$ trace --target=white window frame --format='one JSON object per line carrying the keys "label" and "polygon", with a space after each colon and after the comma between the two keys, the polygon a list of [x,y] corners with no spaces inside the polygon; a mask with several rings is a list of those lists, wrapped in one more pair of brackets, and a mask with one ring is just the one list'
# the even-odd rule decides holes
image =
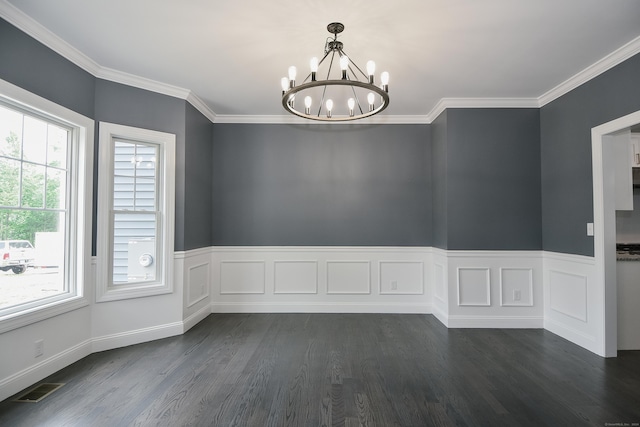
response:
{"label": "white window frame", "polygon": [[7,103],[63,123],[71,129],[71,143],[72,157],[69,166],[70,173],[69,190],[70,204],[66,231],[67,251],[66,268],[67,292],[26,304],[24,310],[16,311],[13,307],[8,310],[0,310],[0,333],[5,332],[47,319],[89,305],[89,300],[86,296],[89,290],[88,284],[91,280],[92,195],[94,128],[94,121],[82,115],[0,79],[0,97]]}
{"label": "white window frame", "polygon": [[[104,122],[100,122],[99,127],[98,202],[97,269],[96,302],[103,302],[173,293],[173,265],[175,217],[175,135],[168,133]],[[156,262],[160,262],[159,275],[153,282],[136,282],[128,284],[113,284],[113,243],[114,237],[112,215],[113,209],[114,139],[121,139],[138,142],[155,144],[159,147],[157,184],[159,188],[157,204],[160,212],[156,243],[160,248]]]}

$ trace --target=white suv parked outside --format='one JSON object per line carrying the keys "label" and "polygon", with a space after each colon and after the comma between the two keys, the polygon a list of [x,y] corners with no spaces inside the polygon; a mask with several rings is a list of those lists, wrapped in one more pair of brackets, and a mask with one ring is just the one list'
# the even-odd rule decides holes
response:
{"label": "white suv parked outside", "polygon": [[0,242],[0,270],[5,271],[11,270],[16,274],[20,274],[26,271],[27,267],[33,266],[34,263],[35,251],[30,242],[26,240],[5,240]]}

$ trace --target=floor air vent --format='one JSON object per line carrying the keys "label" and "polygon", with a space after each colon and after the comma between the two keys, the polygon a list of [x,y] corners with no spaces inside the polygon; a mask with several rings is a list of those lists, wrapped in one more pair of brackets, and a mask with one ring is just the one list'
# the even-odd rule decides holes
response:
{"label": "floor air vent", "polygon": [[17,402],[28,402],[35,403],[39,402],[64,385],[64,383],[44,383],[39,385],[33,389],[29,391],[15,400]]}

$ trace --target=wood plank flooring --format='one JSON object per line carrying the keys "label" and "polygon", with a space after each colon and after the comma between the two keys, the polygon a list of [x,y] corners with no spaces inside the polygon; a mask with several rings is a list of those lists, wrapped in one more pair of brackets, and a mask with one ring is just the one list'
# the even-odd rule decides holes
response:
{"label": "wood plank flooring", "polygon": [[39,403],[19,403],[8,400],[0,403],[0,426],[427,426],[526,426],[639,425],[640,421],[640,351],[620,352],[618,358],[603,359],[545,330],[447,329],[431,315],[342,314],[213,314],[184,335],[91,355],[42,381],[68,384]]}

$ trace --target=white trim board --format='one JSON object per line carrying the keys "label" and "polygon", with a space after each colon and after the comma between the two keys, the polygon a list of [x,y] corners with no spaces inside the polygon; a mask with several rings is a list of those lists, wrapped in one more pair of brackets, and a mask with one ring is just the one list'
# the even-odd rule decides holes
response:
{"label": "white trim board", "polygon": [[92,340],[86,340],[82,342],[43,360],[4,379],[0,379],[0,401],[4,400],[41,380],[91,354],[92,352]]}
{"label": "white trim board", "polygon": [[[47,29],[32,18],[5,0],[0,0],[0,16],[19,29],[78,66],[96,77],[115,82],[186,100],[213,123],[279,123],[286,124],[307,122],[289,115],[218,115],[191,90],[175,86],[101,66],[92,59]],[[544,93],[537,97],[521,98],[443,98],[425,115],[395,116],[378,116],[363,120],[359,123],[378,124],[430,124],[445,108],[538,108],[545,105],[630,58],[640,52],[640,37],[637,37]],[[326,122],[318,122],[318,124],[329,124]]]}
{"label": "white trim board", "polygon": [[608,135],[621,131],[640,123],[640,110],[592,128],[591,132],[592,142],[593,198],[594,212],[594,226],[595,282],[599,304],[598,319],[598,328],[596,335],[596,353],[608,357],[615,357],[617,353],[617,301],[616,270],[614,253],[611,249],[615,248],[616,235],[615,230],[615,205],[611,199],[611,186],[615,191],[615,185],[609,173],[612,165],[607,166],[606,140]]}

